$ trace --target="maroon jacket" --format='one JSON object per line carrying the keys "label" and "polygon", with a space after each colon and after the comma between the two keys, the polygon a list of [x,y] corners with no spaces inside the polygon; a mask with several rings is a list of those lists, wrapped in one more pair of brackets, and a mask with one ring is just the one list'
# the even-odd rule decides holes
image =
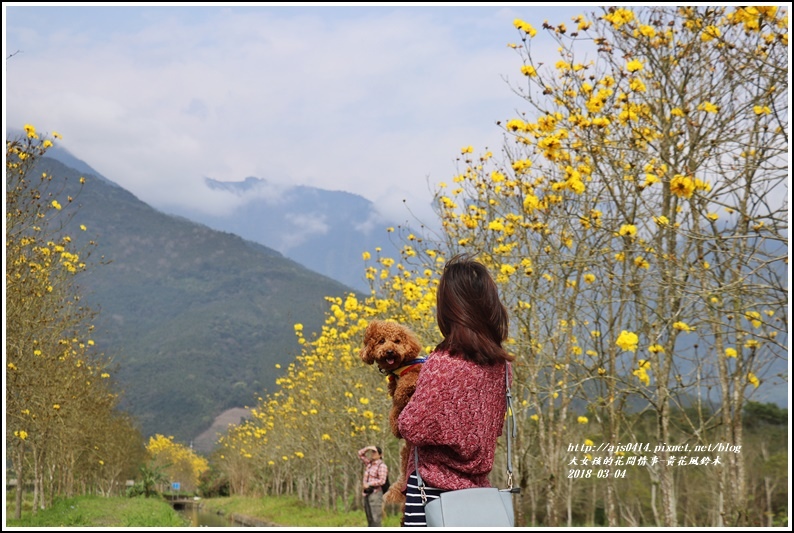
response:
{"label": "maroon jacket", "polygon": [[488,475],[493,467],[497,439],[501,434],[505,419],[506,403],[505,363],[501,362],[491,366],[482,366],[442,352],[434,352],[423,365],[412,398],[399,416],[398,423],[400,432],[409,445],[410,458],[407,473],[415,471],[413,445],[419,446],[420,475],[428,486],[448,490],[490,486]]}

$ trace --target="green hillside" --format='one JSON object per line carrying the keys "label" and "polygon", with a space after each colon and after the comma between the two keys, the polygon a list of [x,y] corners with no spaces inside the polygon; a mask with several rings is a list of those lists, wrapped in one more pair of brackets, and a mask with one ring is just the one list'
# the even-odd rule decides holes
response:
{"label": "green hillside", "polygon": [[[138,418],[145,436],[160,432],[186,443],[210,426],[214,418],[227,408],[254,405],[256,397],[272,387],[279,371],[274,366],[291,362],[298,352],[293,325],[302,322],[308,331],[320,329],[327,306],[324,297],[345,294],[353,289],[305,268],[274,251],[239,237],[156,211],[124,189],[88,175],[82,191],[77,195],[78,172],[52,159],[44,157],[37,172],[46,171],[59,179],[66,178],[66,189],[58,197],[65,210],[75,212],[64,232],[84,242],[90,239],[97,243],[88,262],[93,265],[80,281],[87,305],[98,312],[94,339],[99,350],[113,357],[118,366],[116,377],[123,392],[121,407]],[[68,206],[68,194],[76,199]]]}

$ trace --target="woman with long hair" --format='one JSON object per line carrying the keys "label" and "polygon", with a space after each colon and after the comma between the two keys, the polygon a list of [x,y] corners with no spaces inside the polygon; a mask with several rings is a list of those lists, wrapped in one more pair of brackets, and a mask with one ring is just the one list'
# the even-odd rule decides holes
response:
{"label": "woman with long hair", "polygon": [[501,345],[507,339],[509,320],[507,310],[500,300],[496,284],[484,265],[465,254],[455,256],[446,263],[437,291],[437,322],[443,338],[423,365],[413,396],[399,417],[399,429],[410,450],[409,475],[403,521],[404,526],[425,526],[425,515],[416,475],[413,447],[418,447],[419,469],[428,499],[437,498],[441,492],[474,487],[490,487],[488,476],[493,467],[497,438],[501,435],[506,409],[505,386],[505,365],[514,359]]}

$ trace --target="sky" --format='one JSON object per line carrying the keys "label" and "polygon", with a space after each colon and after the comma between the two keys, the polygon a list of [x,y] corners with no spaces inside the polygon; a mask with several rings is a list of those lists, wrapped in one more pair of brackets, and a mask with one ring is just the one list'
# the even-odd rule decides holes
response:
{"label": "sky", "polygon": [[456,160],[464,146],[473,146],[475,153],[499,152],[503,134],[495,122],[515,117],[526,105],[510,88],[522,81],[520,56],[507,45],[521,41],[512,21],[520,17],[540,30],[533,42],[533,57],[557,60],[556,44],[540,29],[543,21],[569,24],[577,13],[600,11],[592,4],[538,6],[524,3],[486,4],[393,3],[324,5],[207,3],[152,5],[145,3],[68,4],[3,2],[4,71],[3,106],[4,127],[20,129],[30,123],[41,133],[57,132],[64,137],[58,144],[153,207],[186,206],[219,215],[237,207],[240,198],[211,192],[204,184],[204,178],[234,182],[254,175],[280,188],[298,185],[351,192],[369,199],[388,220],[404,221],[409,211],[425,222],[433,218],[430,206],[436,186],[457,174]]}

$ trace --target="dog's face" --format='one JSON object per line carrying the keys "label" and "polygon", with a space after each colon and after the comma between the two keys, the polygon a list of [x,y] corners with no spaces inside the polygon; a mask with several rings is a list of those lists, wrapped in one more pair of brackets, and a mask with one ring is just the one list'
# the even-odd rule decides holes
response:
{"label": "dog's face", "polygon": [[370,365],[376,363],[380,370],[385,373],[401,367],[405,363],[419,357],[423,348],[411,330],[399,323],[373,320],[366,329],[364,337],[364,346],[359,354],[362,361]]}

